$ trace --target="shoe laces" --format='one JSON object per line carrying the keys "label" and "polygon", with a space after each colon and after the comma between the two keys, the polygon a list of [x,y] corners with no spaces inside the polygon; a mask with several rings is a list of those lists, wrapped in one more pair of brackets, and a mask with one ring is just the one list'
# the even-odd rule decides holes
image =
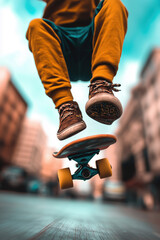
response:
{"label": "shoe laces", "polygon": [[66,104],[61,104],[63,105],[59,107],[58,112],[59,112],[61,121],[63,121],[69,116],[74,115],[75,111],[78,107],[76,104],[68,103],[64,103]]}
{"label": "shoe laces", "polygon": [[116,88],[121,86],[121,84],[114,84],[110,83],[105,80],[97,80],[93,82],[87,87],[90,87],[90,92],[95,91],[100,87],[106,87],[106,91],[109,93],[113,93],[111,92],[113,91],[117,92],[122,91]]}

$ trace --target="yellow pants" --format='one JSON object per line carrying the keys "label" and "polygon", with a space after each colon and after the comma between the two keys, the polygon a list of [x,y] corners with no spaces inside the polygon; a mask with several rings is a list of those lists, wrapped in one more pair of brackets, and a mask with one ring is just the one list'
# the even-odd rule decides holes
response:
{"label": "yellow pants", "polygon": [[[71,89],[70,77],[69,64],[70,60],[67,61],[62,48],[63,44],[62,45],[63,40],[58,33],[60,28],[61,32],[66,31],[66,43],[69,38],[67,34],[67,30],[71,32],[74,29],[62,28],[57,26],[57,32],[53,26],[43,19],[35,19],[30,22],[26,36],[29,42],[29,47],[33,54],[36,66],[47,95],[52,98],[56,108],[65,102],[73,100]],[[87,72],[91,72],[90,82],[96,79],[105,79],[112,82],[117,72],[122,50],[123,43],[127,29],[127,23],[128,13],[125,7],[120,0],[105,0],[101,2],[101,8],[93,20],[89,29],[93,29],[93,33],[91,41],[91,51],[90,68]],[[76,53],[69,52],[66,46],[65,50],[68,54],[69,58]],[[82,28],[79,27],[76,29],[78,37],[78,31],[82,32]],[[74,61],[72,58],[72,62],[74,65]],[[76,62],[77,66],[80,63]],[[85,54],[85,48],[83,53]],[[83,33],[82,38],[83,40]]]}

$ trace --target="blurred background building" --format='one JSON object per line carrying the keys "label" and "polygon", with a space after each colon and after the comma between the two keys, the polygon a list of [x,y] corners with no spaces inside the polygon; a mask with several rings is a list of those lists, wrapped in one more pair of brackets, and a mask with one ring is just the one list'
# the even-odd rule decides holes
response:
{"label": "blurred background building", "polygon": [[141,72],[140,77],[139,84],[132,89],[131,96],[119,124],[116,134],[119,140],[117,144],[117,157],[118,155],[117,164],[119,165],[120,173],[119,178],[124,181],[127,187],[128,199],[129,202],[138,203],[152,208],[154,205],[159,206],[160,202],[160,150],[159,146],[160,142],[160,90],[159,92],[160,84],[160,49],[154,49],[150,54]]}
{"label": "blurred background building", "polygon": [[0,119],[0,167],[1,169],[4,165],[11,164],[11,159],[16,142],[17,139],[27,110],[27,103],[20,93],[19,92],[13,83],[11,79],[11,76],[9,72],[6,68],[2,67],[0,67]]}
{"label": "blurred background building", "polygon": [[59,186],[57,173],[59,169],[63,168],[63,160],[54,158],[52,155],[55,150],[54,149],[54,148],[48,146],[48,147],[45,148],[42,160],[41,174],[41,178],[42,180],[46,185],[48,189],[48,194],[51,196],[58,196],[59,192]]}
{"label": "blurred background building", "polygon": [[16,146],[15,146],[12,158],[12,164],[19,166],[23,168],[28,172],[38,177],[41,177],[41,173],[42,163],[43,158],[46,147],[46,136],[42,127],[40,123],[36,121],[30,120],[26,118],[25,119],[22,124],[20,133],[17,140]]}
{"label": "blurred background building", "polygon": [[37,186],[40,186],[39,181],[43,183],[47,183],[49,191],[53,191],[56,182],[56,192],[58,187],[57,174],[57,170],[61,167],[63,162],[57,159],[53,159],[52,155],[53,149],[48,147],[47,137],[42,126],[41,125],[40,121],[34,121],[27,118],[26,115],[28,105],[26,101],[15,85],[13,83],[11,75],[7,68],[0,67],[0,86],[1,84],[0,93],[0,185],[1,189],[24,191],[38,192],[37,190]]}
{"label": "blurred background building", "polygon": [[58,169],[62,168],[63,162],[61,159],[54,158],[52,155],[54,151],[57,151],[53,149],[55,148],[50,147],[46,147],[44,153],[42,161],[41,176],[44,181],[49,181],[53,179],[54,179],[55,182],[57,179],[57,173]]}

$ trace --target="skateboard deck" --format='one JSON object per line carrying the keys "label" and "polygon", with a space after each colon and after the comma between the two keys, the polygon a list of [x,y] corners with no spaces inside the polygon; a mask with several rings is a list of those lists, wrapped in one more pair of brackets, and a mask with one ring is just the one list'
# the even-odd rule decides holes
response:
{"label": "skateboard deck", "polygon": [[116,142],[116,138],[114,135],[104,134],[98,134],[100,135],[95,135],[83,138],[73,141],[66,145],[58,152],[54,152],[53,155],[56,158],[66,158],[66,156],[69,160],[73,160],[77,162],[77,168],[76,172],[72,176],[69,168],[60,169],[58,172],[59,183],[62,190],[63,189],[73,187],[73,180],[76,179],[83,180],[87,180],[91,178],[97,174],[99,174],[100,178],[108,177],[112,175],[112,169],[108,159],[104,158],[96,161],[96,169],[89,166],[89,162],[93,157],[95,154],[99,154],[100,151],[108,148],[108,147]]}

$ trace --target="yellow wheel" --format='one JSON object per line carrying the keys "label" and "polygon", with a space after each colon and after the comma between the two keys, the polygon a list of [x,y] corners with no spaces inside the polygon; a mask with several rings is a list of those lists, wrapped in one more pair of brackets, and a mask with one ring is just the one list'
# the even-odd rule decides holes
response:
{"label": "yellow wheel", "polygon": [[59,184],[61,189],[65,189],[73,187],[73,182],[71,173],[69,168],[66,168],[58,170],[58,174]]}
{"label": "yellow wheel", "polygon": [[112,176],[112,168],[107,158],[103,158],[103,159],[98,160],[97,159],[96,164],[100,178],[104,178]]}

